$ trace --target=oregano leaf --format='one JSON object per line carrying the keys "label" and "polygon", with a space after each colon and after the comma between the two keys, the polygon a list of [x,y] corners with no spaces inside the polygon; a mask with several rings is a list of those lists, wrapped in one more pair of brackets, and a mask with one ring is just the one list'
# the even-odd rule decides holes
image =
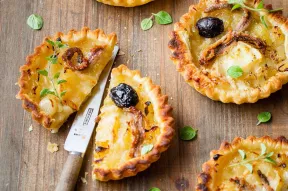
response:
{"label": "oregano leaf", "polygon": [[44,76],[48,76],[48,71],[44,69],[42,70],[38,70],[37,72],[42,75]]}
{"label": "oregano leaf", "polygon": [[60,96],[63,97],[66,93],[68,91],[64,91],[60,93]]}
{"label": "oregano leaf", "polygon": [[153,187],[148,190],[150,191],[162,191],[160,189],[156,187]]}
{"label": "oregano leaf", "polygon": [[155,17],[156,22],[159,24],[164,25],[169,24],[173,22],[172,18],[169,13],[168,13],[164,11],[161,11],[156,14],[153,14]]}
{"label": "oregano leaf", "polygon": [[144,155],[151,151],[153,148],[154,147],[153,144],[149,144],[147,145],[143,145],[141,149],[141,155]]}
{"label": "oregano leaf", "polygon": [[283,8],[279,8],[277,9],[269,10],[270,13],[281,11],[283,10]]}
{"label": "oregano leaf", "polygon": [[264,8],[264,4],[263,0],[261,0],[257,7],[257,9],[263,9]]}
{"label": "oregano leaf", "polygon": [[238,152],[242,158],[243,161],[246,157],[246,155],[244,151],[240,149],[239,148]]}
{"label": "oregano leaf", "polygon": [[50,56],[45,58],[50,62],[52,63],[50,64],[56,64],[58,60],[58,57],[53,55]]}
{"label": "oregano leaf", "polygon": [[229,0],[228,3],[229,4],[240,4],[244,3],[243,0]]}
{"label": "oregano leaf", "polygon": [[268,26],[265,19],[264,15],[260,16],[261,23],[267,28],[268,28]]}
{"label": "oregano leaf", "polygon": [[242,164],[250,171],[251,174],[253,171],[253,166],[251,164],[247,163],[246,164]]}
{"label": "oregano leaf", "polygon": [[270,157],[274,155],[274,152],[271,152],[267,154],[266,157]]}
{"label": "oregano leaf", "polygon": [[40,93],[40,97],[43,97],[48,94],[49,89],[45,88],[41,90]]}
{"label": "oregano leaf", "polygon": [[263,160],[265,161],[275,165],[277,164],[276,161],[275,161],[271,158],[269,157],[267,157]]}
{"label": "oregano leaf", "polygon": [[266,148],[265,144],[261,143],[261,152],[260,156],[263,156],[266,152]]}
{"label": "oregano leaf", "polygon": [[60,80],[58,80],[57,83],[58,84],[64,83],[68,81],[62,79]]}
{"label": "oregano leaf", "polygon": [[58,79],[60,75],[60,72],[58,72],[54,75],[54,79]]}
{"label": "oregano leaf", "polygon": [[36,14],[33,14],[29,16],[27,20],[27,21],[28,27],[29,25],[32,29],[36,30],[40,30],[43,26],[43,18],[40,16]]}
{"label": "oregano leaf", "polygon": [[144,30],[145,31],[150,29],[151,27],[152,29],[153,23],[152,18],[146,18],[142,20],[141,25],[142,30]]}
{"label": "oregano leaf", "polygon": [[182,140],[189,141],[187,140],[192,140],[197,134],[197,130],[189,126],[184,126],[186,127],[180,128],[179,132],[180,130],[179,136],[180,134],[180,139]]}
{"label": "oregano leaf", "polygon": [[271,118],[271,113],[269,112],[262,112],[260,113],[259,113],[257,117],[258,121],[259,122],[255,125],[259,125],[260,123],[264,123],[269,121]]}
{"label": "oregano leaf", "polygon": [[54,48],[55,44],[52,40],[48,39],[46,39],[46,43],[47,42],[52,46],[53,46]]}
{"label": "oregano leaf", "polygon": [[227,72],[229,76],[233,78],[237,78],[243,75],[243,71],[242,68],[241,68],[238,66],[232,66],[228,68]]}
{"label": "oregano leaf", "polygon": [[231,11],[233,11],[242,7],[241,6],[240,4],[236,4],[232,7]]}

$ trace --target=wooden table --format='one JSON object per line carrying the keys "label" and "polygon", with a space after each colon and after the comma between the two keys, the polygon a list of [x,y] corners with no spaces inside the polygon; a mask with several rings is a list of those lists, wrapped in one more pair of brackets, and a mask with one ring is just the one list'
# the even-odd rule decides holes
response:
{"label": "wooden table", "polygon": [[[54,190],[68,153],[62,148],[73,117],[63,126],[58,134],[52,134],[31,120],[30,114],[24,111],[21,106],[21,102],[14,98],[19,88],[14,85],[19,76],[18,68],[25,63],[25,57],[33,52],[34,47],[38,45],[46,35],[51,35],[59,31],[66,32],[72,28],[79,29],[85,26],[104,29],[107,33],[116,32],[121,50],[126,54],[117,58],[117,65],[124,62],[132,69],[137,69],[141,71],[142,75],[151,77],[155,83],[161,85],[163,92],[169,95],[170,102],[174,108],[174,114],[177,129],[186,125],[193,126],[199,130],[197,139],[189,142],[180,141],[177,133],[169,150],[163,154],[160,160],[153,164],[150,168],[134,177],[118,181],[112,181],[105,183],[91,181],[92,142],[86,155],[81,173],[82,178],[85,172],[89,172],[87,179],[89,184],[83,184],[80,180],[77,185],[77,190],[117,190],[146,191],[155,186],[165,191],[181,190],[194,190],[197,173],[201,171],[201,164],[209,158],[209,151],[218,148],[223,140],[231,141],[236,135],[245,137],[251,135],[259,136],[268,135],[275,137],[282,135],[288,136],[287,130],[288,118],[288,91],[286,86],[266,99],[253,104],[236,105],[219,103],[202,96],[185,83],[181,76],[176,72],[175,67],[169,59],[170,52],[167,47],[168,33],[173,29],[173,25],[164,26],[156,25],[149,31],[142,31],[140,27],[141,20],[161,10],[171,13],[175,21],[188,10],[188,6],[197,0],[159,0],[137,8],[122,8],[107,6],[92,0],[0,0],[0,58],[1,62],[0,77],[0,173],[0,191],[9,190],[13,191],[20,190],[31,191]],[[34,31],[26,25],[26,18],[33,13],[40,14],[44,19],[44,28],[39,31]],[[257,114],[263,111],[272,111],[273,118],[272,122],[256,127]],[[59,151],[52,154],[46,150],[48,142],[59,143]],[[273,0],[274,7],[284,7],[286,12],[288,11],[288,0]],[[29,133],[28,128],[32,123],[35,129]],[[265,2],[271,4],[271,0]]]}

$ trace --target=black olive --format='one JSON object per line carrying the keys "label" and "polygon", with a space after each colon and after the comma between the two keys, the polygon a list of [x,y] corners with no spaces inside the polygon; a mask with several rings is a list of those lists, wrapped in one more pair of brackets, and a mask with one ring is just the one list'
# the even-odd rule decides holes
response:
{"label": "black olive", "polygon": [[125,107],[126,108],[133,106],[137,106],[135,105],[140,101],[136,92],[131,86],[124,83],[120,83],[118,86],[114,87],[110,90],[110,95],[109,95],[113,101],[116,105],[117,106],[121,108]]}
{"label": "black olive", "polygon": [[222,20],[218,18],[212,17],[204,17],[197,21],[196,25],[197,29],[198,27],[199,35],[206,38],[213,38],[217,36],[223,32],[224,30],[224,25]]}

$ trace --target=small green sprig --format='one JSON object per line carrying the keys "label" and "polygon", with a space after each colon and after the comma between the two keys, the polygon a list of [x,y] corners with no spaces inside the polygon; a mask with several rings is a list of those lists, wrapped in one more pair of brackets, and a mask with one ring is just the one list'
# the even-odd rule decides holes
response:
{"label": "small green sprig", "polygon": [[50,72],[51,64],[57,64],[58,60],[59,49],[63,48],[68,47],[67,45],[62,43],[61,40],[62,39],[56,39],[58,40],[54,41],[47,39],[46,41],[52,46],[54,51],[52,55],[47,57],[46,58],[48,62],[48,70],[45,69],[36,71],[41,75],[47,77],[52,85],[52,90],[45,88],[40,91],[40,96],[41,98],[49,94],[53,95],[59,98],[59,100],[62,100],[62,97],[65,95],[66,91],[58,92],[56,88],[56,84],[57,85],[67,82],[67,81],[63,79],[59,79],[60,75],[60,72],[58,72],[52,76],[51,75],[49,72]]}
{"label": "small green sprig", "polygon": [[259,156],[255,158],[250,159],[246,159],[247,156],[244,150],[239,149],[238,152],[240,155],[242,159],[242,161],[238,163],[233,164],[228,167],[231,167],[241,165],[245,166],[252,174],[253,171],[253,166],[249,163],[251,162],[261,160],[265,160],[263,161],[268,162],[274,165],[278,164],[271,158],[274,154],[274,152],[271,152],[267,153],[267,149],[265,145],[266,144],[261,143],[261,152]]}
{"label": "small green sprig", "polygon": [[166,25],[171,23],[173,22],[172,18],[169,13],[168,13],[164,11],[161,11],[156,14],[152,13],[151,17],[143,19],[141,23],[141,27],[144,31],[148,30],[152,27],[154,23],[153,22],[153,18],[155,18],[155,20],[158,24],[162,25]]}
{"label": "small green sprig", "polygon": [[[263,0],[261,0],[261,1],[256,8],[254,8],[250,7],[245,4],[245,0],[229,0],[228,2],[229,4],[233,4],[232,11],[237,9],[240,8],[245,8],[251,11],[262,12],[266,13],[270,13],[280,11],[284,9],[282,8],[272,10],[268,10],[264,7],[264,3]],[[263,15],[261,15],[260,18],[261,23],[267,28],[268,28],[267,21],[266,23],[265,16]]]}

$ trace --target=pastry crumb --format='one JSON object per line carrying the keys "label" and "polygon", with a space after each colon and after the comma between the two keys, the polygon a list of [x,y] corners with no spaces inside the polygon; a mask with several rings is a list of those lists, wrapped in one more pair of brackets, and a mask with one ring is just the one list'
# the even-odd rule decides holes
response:
{"label": "pastry crumb", "polygon": [[124,30],[128,29],[126,28],[128,27],[124,27]]}
{"label": "pastry crumb", "polygon": [[58,148],[58,144],[54,143],[48,142],[47,149],[50,153],[53,153],[58,151],[59,149]]}
{"label": "pastry crumb", "polygon": [[137,50],[137,52],[142,52],[142,49],[138,49],[140,50]]}
{"label": "pastry crumb", "polygon": [[15,85],[19,85],[17,81],[15,84]]}
{"label": "pastry crumb", "polygon": [[159,76],[159,73],[155,74],[158,76]]}
{"label": "pastry crumb", "polygon": [[126,54],[124,52],[120,50],[118,53],[118,56],[121,56]]}
{"label": "pastry crumb", "polygon": [[29,130],[29,132],[33,131],[33,127],[32,124],[31,124],[28,130]]}
{"label": "pastry crumb", "polygon": [[170,99],[173,100],[172,96]]}
{"label": "pastry crumb", "polygon": [[84,177],[80,177],[83,184],[87,184],[87,179],[86,178],[88,174],[88,172],[85,172],[85,173]]}
{"label": "pastry crumb", "polygon": [[158,38],[154,38],[154,41],[158,40],[156,39]]}

